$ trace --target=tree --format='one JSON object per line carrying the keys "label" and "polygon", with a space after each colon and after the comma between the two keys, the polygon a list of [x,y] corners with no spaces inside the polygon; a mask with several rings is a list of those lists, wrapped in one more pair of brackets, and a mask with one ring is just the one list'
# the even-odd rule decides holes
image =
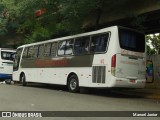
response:
{"label": "tree", "polygon": [[[9,13],[9,17],[3,19],[8,23],[4,25],[8,32],[11,31],[15,30],[16,34],[17,32],[25,35],[25,43],[27,43],[39,41],[52,38],[57,35],[62,36],[68,34],[72,34],[79,33],[83,31],[82,27],[84,20],[90,13],[90,12],[95,10],[100,9],[100,8],[102,4],[99,0],[94,0],[90,1],[86,0],[78,0],[80,1],[74,0],[40,0],[42,1],[36,0],[20,0],[22,1],[16,0],[11,1],[9,0],[3,0],[3,7],[4,7],[3,11],[7,11]],[[35,12],[38,10],[42,10],[40,9],[45,9],[45,13],[43,15],[35,16]]]}
{"label": "tree", "polygon": [[43,38],[43,40],[49,37],[50,35],[48,31],[48,30],[47,26],[44,26],[41,21],[38,20],[35,15],[36,10],[38,10],[42,8],[45,1],[45,0],[40,1],[38,0],[20,0],[22,1],[16,0],[3,0],[1,5],[3,6],[3,9],[1,9],[1,13],[3,13],[5,10],[9,14],[8,17],[3,17],[3,21],[6,21],[6,24],[2,23],[7,32],[5,33],[19,33],[24,35],[26,39],[25,38],[25,43],[29,43],[37,41],[41,41]]}
{"label": "tree", "polygon": [[[151,55],[156,54],[160,54],[160,33],[156,34],[149,35],[146,37],[148,45],[147,46],[147,54]],[[151,47],[152,45],[152,49]]]}

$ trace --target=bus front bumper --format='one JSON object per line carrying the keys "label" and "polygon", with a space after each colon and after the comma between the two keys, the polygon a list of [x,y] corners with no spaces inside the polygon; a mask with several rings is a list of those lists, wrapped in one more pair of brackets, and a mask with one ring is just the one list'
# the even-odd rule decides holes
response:
{"label": "bus front bumper", "polygon": [[0,79],[12,79],[12,74],[2,74],[1,72],[0,77]]}

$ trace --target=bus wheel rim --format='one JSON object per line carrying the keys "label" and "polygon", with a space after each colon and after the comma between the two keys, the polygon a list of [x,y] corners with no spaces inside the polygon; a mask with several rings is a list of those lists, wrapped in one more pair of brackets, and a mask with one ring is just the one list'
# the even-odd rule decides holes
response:
{"label": "bus wheel rim", "polygon": [[70,82],[70,86],[71,90],[72,90],[76,89],[77,85],[76,79],[72,79]]}

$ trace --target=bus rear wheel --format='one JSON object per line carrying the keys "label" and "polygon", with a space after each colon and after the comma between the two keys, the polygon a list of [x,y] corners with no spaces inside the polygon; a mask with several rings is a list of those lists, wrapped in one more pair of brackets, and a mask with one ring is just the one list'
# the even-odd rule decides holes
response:
{"label": "bus rear wheel", "polygon": [[68,81],[67,85],[70,92],[76,93],[80,91],[78,77],[75,75],[71,75],[68,80]]}
{"label": "bus rear wheel", "polygon": [[20,77],[20,81],[24,87],[25,86],[27,85],[26,78],[24,73],[22,73]]}

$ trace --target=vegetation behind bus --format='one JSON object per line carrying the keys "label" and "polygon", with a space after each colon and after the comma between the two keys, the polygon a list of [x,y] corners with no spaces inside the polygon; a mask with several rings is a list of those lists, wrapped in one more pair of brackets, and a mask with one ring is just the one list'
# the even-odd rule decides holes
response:
{"label": "vegetation behind bus", "polygon": [[156,34],[154,34],[148,35],[146,36],[147,44],[147,54],[150,55],[156,55],[160,54],[160,33]]}

